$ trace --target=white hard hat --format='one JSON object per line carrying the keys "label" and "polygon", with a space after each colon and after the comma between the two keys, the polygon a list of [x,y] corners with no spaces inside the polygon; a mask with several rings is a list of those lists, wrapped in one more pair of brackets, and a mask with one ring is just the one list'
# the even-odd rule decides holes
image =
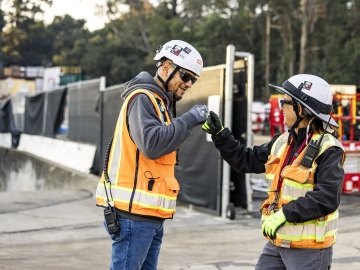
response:
{"label": "white hard hat", "polygon": [[164,57],[171,60],[178,66],[193,72],[199,77],[203,67],[203,62],[202,58],[200,54],[193,46],[186,42],[179,40],[172,40],[159,47],[153,60],[159,61]]}
{"label": "white hard hat", "polygon": [[332,104],[333,94],[331,90],[330,85],[323,79],[317,76],[308,74],[299,74],[291,77],[283,83],[282,87],[270,84],[270,86],[275,87],[279,91],[290,96],[295,100],[302,104],[306,108],[314,115],[320,119],[325,122],[329,122],[329,124],[333,126],[338,127],[337,123],[330,115],[332,108]]}

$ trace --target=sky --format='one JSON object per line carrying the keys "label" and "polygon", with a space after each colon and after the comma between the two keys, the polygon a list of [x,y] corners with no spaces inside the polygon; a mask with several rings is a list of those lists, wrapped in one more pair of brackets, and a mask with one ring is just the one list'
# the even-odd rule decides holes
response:
{"label": "sky", "polygon": [[[76,19],[84,19],[86,22],[86,27],[91,31],[97,30],[103,28],[105,24],[108,20],[104,10],[98,8],[105,5],[106,0],[53,0],[53,3],[51,7],[46,6],[43,20],[44,18],[45,23],[50,24],[55,16],[62,16],[67,14]],[[6,0],[2,1],[0,0],[1,8],[5,10],[8,9],[10,0]],[[156,6],[159,0],[150,0],[150,2]],[[126,9],[124,7],[124,12]]]}
{"label": "sky", "polygon": [[92,31],[103,28],[107,20],[105,15],[98,14],[97,5],[101,5],[104,4],[105,0],[53,0],[53,3],[52,7],[45,9],[44,19],[46,23],[50,24],[56,15],[62,16],[68,13],[72,17],[76,19],[84,19],[87,21],[86,25],[89,30]]}
{"label": "sky", "polygon": [[[99,8],[97,7],[105,4],[106,0],[53,0],[53,4],[52,7],[47,9],[45,13],[45,22],[49,24],[53,21],[54,16],[59,15],[61,16],[67,14],[71,15],[74,19],[84,19],[87,21],[86,25],[90,32],[92,31],[103,28],[106,22],[107,22],[107,18],[104,11],[103,15],[99,14]],[[156,5],[158,1],[156,0],[149,0],[152,4]]]}

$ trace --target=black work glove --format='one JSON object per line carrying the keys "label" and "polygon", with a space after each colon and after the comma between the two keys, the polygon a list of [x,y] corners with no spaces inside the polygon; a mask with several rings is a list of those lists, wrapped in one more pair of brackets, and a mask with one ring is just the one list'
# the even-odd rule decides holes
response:
{"label": "black work glove", "polygon": [[205,122],[202,126],[202,130],[210,134],[215,135],[221,132],[224,128],[221,121],[219,117],[215,112],[211,111],[210,112]]}

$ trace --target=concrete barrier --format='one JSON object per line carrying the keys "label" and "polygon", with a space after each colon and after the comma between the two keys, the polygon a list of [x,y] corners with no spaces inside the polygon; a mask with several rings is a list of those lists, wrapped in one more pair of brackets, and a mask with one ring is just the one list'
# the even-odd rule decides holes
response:
{"label": "concrete barrier", "polygon": [[[92,164],[97,146],[90,144],[77,142],[66,140],[26,134],[21,134],[20,141],[17,150],[32,154],[36,156],[76,170],[81,172],[88,173]],[[11,135],[6,133],[2,135],[0,132],[0,147],[11,148]]]}
{"label": "concrete barrier", "polygon": [[48,160],[43,159],[32,154],[17,150],[0,147],[0,191],[25,191],[48,190],[85,189],[95,190],[98,180],[96,176],[79,171]]}

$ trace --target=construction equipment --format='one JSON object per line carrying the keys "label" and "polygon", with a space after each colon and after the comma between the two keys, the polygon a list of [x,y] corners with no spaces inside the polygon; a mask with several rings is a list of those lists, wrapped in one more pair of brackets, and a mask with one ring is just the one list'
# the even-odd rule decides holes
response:
{"label": "construction equipment", "polygon": [[360,98],[360,94],[354,93],[353,94],[335,93],[333,98],[334,108],[333,118],[338,122],[339,128],[339,137],[346,151],[346,158],[344,166],[345,175],[342,192],[348,194],[359,193],[360,165]]}

